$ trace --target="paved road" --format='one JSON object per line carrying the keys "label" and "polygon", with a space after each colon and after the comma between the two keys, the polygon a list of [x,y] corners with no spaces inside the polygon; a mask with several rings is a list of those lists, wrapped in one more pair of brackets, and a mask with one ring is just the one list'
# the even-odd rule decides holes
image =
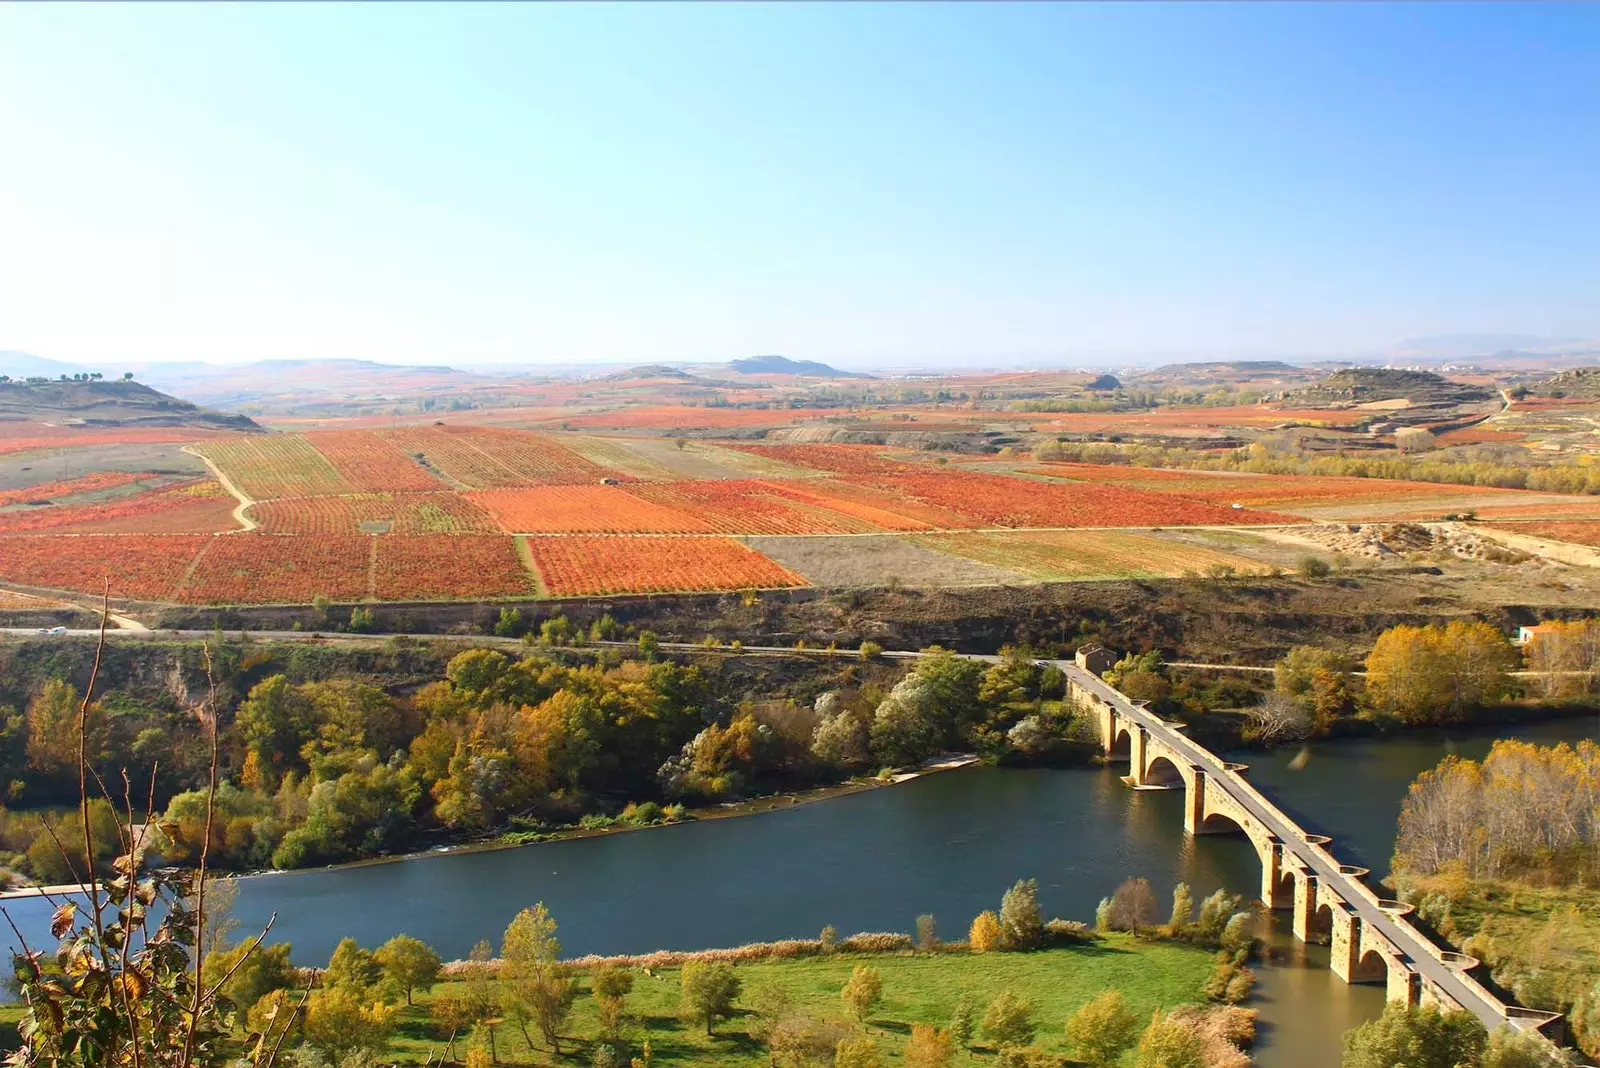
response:
{"label": "paved road", "polygon": [[1069,678],[1108,703],[1207,773],[1207,788],[1220,787],[1282,842],[1287,850],[1315,873],[1321,882],[1337,891],[1353,908],[1364,924],[1381,933],[1408,958],[1412,968],[1481,1020],[1490,1030],[1507,1022],[1506,1005],[1435,957],[1432,945],[1414,928],[1377,907],[1370,890],[1355,877],[1341,873],[1338,864],[1327,852],[1308,841],[1305,832],[1237,774],[1228,770],[1220,759],[1127,698],[1105,682],[1069,661],[1054,662]]}

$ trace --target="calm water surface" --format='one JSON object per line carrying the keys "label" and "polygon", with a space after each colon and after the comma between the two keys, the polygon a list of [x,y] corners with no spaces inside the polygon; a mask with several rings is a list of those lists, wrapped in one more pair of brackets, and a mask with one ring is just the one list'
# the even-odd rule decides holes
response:
{"label": "calm water surface", "polygon": [[[1128,791],[1113,770],[1030,771],[974,768],[774,813],[489,852],[433,856],[393,863],[241,879],[236,914],[248,931],[276,914],[272,938],[292,942],[299,961],[323,961],[346,934],[372,946],[402,930],[432,944],[447,958],[464,956],[480,937],[495,941],[517,910],[543,900],[557,917],[567,954],[614,953],[697,948],[814,935],[829,923],[843,932],[911,929],[915,915],[931,911],[947,937],[962,937],[973,914],[994,906],[1015,878],[1037,877],[1046,914],[1090,920],[1097,902],[1127,876],[1146,875],[1163,896],[1181,879],[1202,896],[1221,886],[1252,895],[1259,890],[1259,861],[1242,837],[1186,837],[1179,793]],[[1251,778],[1308,828],[1331,834],[1339,857],[1387,873],[1396,817],[1408,783],[1450,751],[1480,758],[1497,733],[1438,734],[1394,740],[1323,743],[1292,764],[1295,753],[1247,754]],[[1258,988],[1264,1031],[1257,1058],[1266,1068],[1335,1068],[1340,1032],[1382,1010],[1382,988],[1345,986],[1326,971],[1324,952],[1279,936]],[[1588,717],[1497,732],[1542,743],[1600,737],[1600,720]],[[36,900],[7,903],[24,931],[43,933],[49,907]]]}

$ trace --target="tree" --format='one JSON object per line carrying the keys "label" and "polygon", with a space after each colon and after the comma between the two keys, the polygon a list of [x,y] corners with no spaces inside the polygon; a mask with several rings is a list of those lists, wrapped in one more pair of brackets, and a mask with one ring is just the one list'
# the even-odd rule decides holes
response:
{"label": "tree", "polygon": [[382,979],[382,969],[371,952],[361,947],[354,938],[346,937],[338,943],[321,978],[323,987],[329,989],[344,989],[360,1000]]}
{"label": "tree", "polygon": [[835,1068],[879,1068],[880,1062],[876,1042],[867,1034],[847,1036],[839,1040],[836,1049],[834,1062]]}
{"label": "tree", "polygon": [[1225,889],[1220,888],[1202,901],[1197,924],[1198,932],[1203,940],[1214,942],[1220,940],[1227,924],[1242,902],[1242,897],[1228,893]]}
{"label": "tree", "polygon": [[1035,1009],[1033,1002],[1007,988],[993,999],[985,1011],[982,1022],[983,1035],[997,1046],[1012,1045],[1026,1045],[1032,1042],[1036,1029],[1033,1017]]}
{"label": "tree", "polygon": [[1172,909],[1169,924],[1175,934],[1191,923],[1193,919],[1194,904],[1191,890],[1187,883],[1179,881],[1174,888]]}
{"label": "tree", "polygon": [[[1187,1022],[1169,1017],[1162,1017],[1158,1011],[1138,1040],[1136,1068],[1207,1068],[1204,1040],[1198,1031]],[[1398,1064],[1391,1064],[1386,1068],[1399,1068]]]}
{"label": "tree", "polygon": [[1115,1065],[1125,1051],[1132,1048],[1138,1039],[1140,1021],[1129,1009],[1119,991],[1106,989],[1078,1009],[1068,1020],[1065,1027],[1066,1036],[1077,1058],[1096,1068]]}
{"label": "tree", "polygon": [[1554,1052],[1548,1042],[1535,1034],[1519,1032],[1503,1026],[1490,1033],[1487,1044],[1479,1064],[1479,1068],[1574,1068],[1579,1062],[1571,1050]]}
{"label": "tree", "polygon": [[1033,878],[1019,881],[1004,894],[999,915],[1002,947],[1011,950],[1024,950],[1037,948],[1043,940],[1043,922],[1037,899],[1037,882]]}
{"label": "tree", "polygon": [[1487,1032],[1476,1018],[1465,1012],[1441,1013],[1433,1007],[1407,1007],[1400,1003],[1390,1002],[1380,1017],[1346,1032],[1343,1038],[1343,1068],[1394,1068],[1400,1064],[1410,1068],[1457,1068],[1460,1064],[1476,1065],[1487,1044]]}
{"label": "tree", "polygon": [[[58,679],[46,679],[38,693],[29,704],[26,715],[28,729],[26,747],[28,765],[43,775],[54,777],[75,775],[78,767],[79,721],[80,698],[75,686]],[[107,717],[97,701],[87,705],[86,730],[84,741],[85,758],[91,766],[103,760],[108,733]]]}
{"label": "tree", "polygon": [[882,986],[879,970],[875,967],[867,965],[856,965],[852,970],[852,974],[841,990],[841,996],[848,1010],[860,1023],[865,1024],[868,1015],[881,1000]]}
{"label": "tree", "polygon": [[634,977],[632,970],[622,967],[610,964],[597,966],[591,974],[591,991],[596,1003],[596,1013],[601,1025],[602,1035],[615,1041],[620,1032],[624,1015],[627,997],[633,989]]}
{"label": "tree", "polygon": [[1258,704],[1244,710],[1249,722],[1246,737],[1268,745],[1274,745],[1303,740],[1311,735],[1315,724],[1308,704],[1276,691],[1264,695]]}
{"label": "tree", "polygon": [[413,1004],[413,991],[427,992],[437,979],[442,966],[439,955],[422,941],[404,934],[399,934],[384,943],[373,955],[376,962],[382,969],[385,977],[396,989],[404,991],[407,1006]]}
{"label": "tree", "polygon": [[508,1006],[515,1014],[526,1040],[528,1036],[523,1021],[523,1014],[531,1015],[545,1041],[556,1055],[560,1055],[560,1029],[568,1018],[577,991],[568,970],[560,961],[561,945],[556,937],[557,924],[541,901],[519,912],[506,929],[502,945],[502,980],[506,991]]}
{"label": "tree", "polygon": [[681,1005],[684,1016],[693,1022],[703,1024],[709,1037],[716,1020],[730,1015],[742,986],[732,967],[722,962],[687,961],[681,972],[682,1000]]}
{"label": "tree", "polygon": [[917,948],[923,952],[930,953],[936,950],[940,944],[937,932],[935,917],[930,914],[924,914],[916,917],[915,924],[915,937]]}
{"label": "tree", "polygon": [[348,1054],[360,1050],[379,1052],[386,1048],[395,1026],[395,1009],[378,1001],[364,1001],[360,995],[345,987],[334,987],[313,992],[308,1001],[304,1029],[305,1040],[324,1051],[336,1062]]}
{"label": "tree", "polygon": [[878,758],[889,764],[902,765],[917,763],[938,752],[945,742],[950,718],[933,682],[914,672],[900,681],[877,707],[870,730],[871,749]]}
{"label": "tree", "polygon": [[992,911],[986,910],[974,918],[969,930],[969,944],[972,951],[977,953],[990,952],[1000,947],[1003,931],[998,916]]}
{"label": "tree", "polygon": [[236,1008],[248,1009],[269,993],[295,985],[297,977],[289,959],[291,946],[287,943],[256,947],[252,938],[231,947],[217,949],[207,955],[203,967],[203,980],[212,985],[221,984],[220,991]]}
{"label": "tree", "polygon": [[954,1051],[950,1033],[946,1030],[936,1028],[931,1024],[918,1023],[913,1025],[903,1053],[903,1061],[910,1068],[945,1068],[950,1063]]}
{"label": "tree", "polygon": [[976,1002],[970,993],[962,993],[953,1010],[948,1030],[952,1040],[963,1049],[970,1049],[975,1032],[976,1020]]}
{"label": "tree", "polygon": [[1485,623],[1454,621],[1444,626],[1395,626],[1380,635],[1366,661],[1368,702],[1377,710],[1414,724],[1448,722],[1459,718],[1466,711],[1504,698],[1510,689],[1509,672],[1517,666],[1517,654],[1502,633]]}
{"label": "tree", "polygon": [[1134,877],[1126,880],[1118,886],[1111,899],[1111,929],[1137,933],[1152,925],[1156,914],[1156,902],[1148,880],[1142,877]]}

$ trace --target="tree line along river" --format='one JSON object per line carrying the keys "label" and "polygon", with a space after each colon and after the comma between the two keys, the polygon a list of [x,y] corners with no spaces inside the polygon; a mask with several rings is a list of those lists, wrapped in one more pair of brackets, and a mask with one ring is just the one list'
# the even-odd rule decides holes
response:
{"label": "tree line along river", "polygon": [[[347,934],[370,946],[402,931],[433,944],[445,958],[463,957],[478,938],[496,940],[516,911],[542,899],[560,922],[563,949],[570,955],[711,947],[814,935],[829,923],[841,931],[910,930],[916,914],[934,913],[945,937],[959,938],[976,912],[995,906],[1015,878],[1037,877],[1046,914],[1090,921],[1097,902],[1127,876],[1145,875],[1163,896],[1181,879],[1202,896],[1221,886],[1252,896],[1259,889],[1259,861],[1244,838],[1185,836],[1180,792],[1129,791],[1115,769],[1033,770],[970,768],[775,812],[509,849],[445,854],[394,862],[242,878],[234,913],[248,932],[276,914],[271,940],[291,941],[298,962],[321,963]],[[1495,731],[1413,734],[1404,737],[1316,744],[1298,760],[1293,750],[1232,755],[1251,764],[1250,778],[1308,829],[1330,834],[1340,859],[1387,873],[1399,808],[1410,781],[1449,752],[1480,758],[1497,736],[1547,743],[1600,737],[1600,718],[1586,717]],[[1257,1060],[1267,1068],[1337,1066],[1339,1034],[1382,1010],[1382,988],[1346,986],[1325,969],[1325,952],[1279,936],[1260,974],[1256,1004],[1263,1017]],[[47,944],[48,903],[26,897],[7,902],[7,910],[35,945]]]}

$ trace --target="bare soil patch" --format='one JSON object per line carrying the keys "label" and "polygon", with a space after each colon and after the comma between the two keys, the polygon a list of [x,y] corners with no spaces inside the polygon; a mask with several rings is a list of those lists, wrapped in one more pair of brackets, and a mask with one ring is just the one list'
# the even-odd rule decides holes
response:
{"label": "bare soil patch", "polygon": [[1034,580],[1013,570],[952,555],[888,535],[863,537],[798,537],[764,536],[744,538],[748,545],[808,578],[814,585],[830,587],[881,587],[899,584],[916,587],[944,587],[1015,584]]}

